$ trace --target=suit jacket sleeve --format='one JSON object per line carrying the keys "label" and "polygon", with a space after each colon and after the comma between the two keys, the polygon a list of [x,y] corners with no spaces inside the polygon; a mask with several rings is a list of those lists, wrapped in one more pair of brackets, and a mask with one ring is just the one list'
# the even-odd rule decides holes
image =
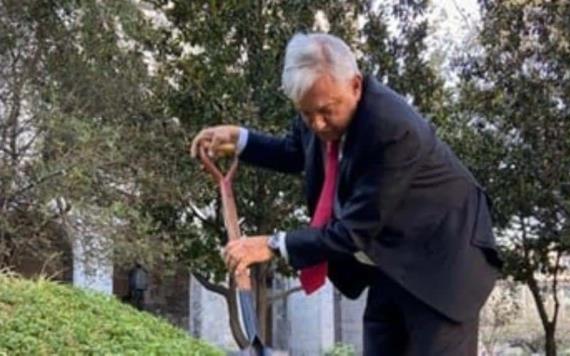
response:
{"label": "suit jacket sleeve", "polygon": [[285,137],[275,137],[267,135],[254,131],[250,131],[247,143],[244,149],[240,155],[240,160],[250,164],[285,173],[300,173],[304,167],[304,153],[301,139],[301,119],[298,117],[294,119],[290,130]]}
{"label": "suit jacket sleeve", "polygon": [[360,160],[354,176],[358,177],[353,183],[350,195],[341,207],[335,218],[323,228],[306,228],[288,232],[286,242],[290,265],[297,269],[313,265],[342,254],[353,254],[358,251],[365,251],[369,241],[379,236],[387,219],[408,190],[412,180],[419,168],[431,140],[431,131],[425,122],[419,122],[402,125],[387,138],[371,138],[368,146],[364,148],[364,157]]}

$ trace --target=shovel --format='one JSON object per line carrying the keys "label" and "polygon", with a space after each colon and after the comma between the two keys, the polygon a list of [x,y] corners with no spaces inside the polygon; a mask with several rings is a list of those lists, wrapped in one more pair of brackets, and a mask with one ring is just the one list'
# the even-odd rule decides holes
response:
{"label": "shovel", "polygon": [[[220,189],[224,222],[227,232],[229,241],[237,240],[242,238],[238,220],[237,210],[232,185],[232,181],[236,173],[238,165],[238,159],[235,153],[235,146],[231,144],[222,145],[222,151],[226,154],[233,154],[234,158],[229,169],[225,175],[222,172],[212,161],[207,154],[205,148],[200,146],[199,155],[206,171],[210,173],[218,184]],[[237,295],[242,325],[248,340],[248,344],[241,350],[245,355],[260,356],[268,356],[271,354],[270,349],[264,346],[259,334],[252,290],[252,285],[251,280],[248,274],[243,274],[236,276],[231,276],[234,280],[237,287]]]}

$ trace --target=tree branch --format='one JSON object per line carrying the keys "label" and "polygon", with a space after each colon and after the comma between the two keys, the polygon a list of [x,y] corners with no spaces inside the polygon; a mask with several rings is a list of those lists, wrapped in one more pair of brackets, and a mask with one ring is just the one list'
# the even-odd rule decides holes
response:
{"label": "tree branch", "polygon": [[298,286],[290,289],[286,291],[273,295],[268,298],[268,304],[272,304],[278,300],[287,298],[290,295],[294,293],[298,292],[302,290],[302,286]]}
{"label": "tree branch", "polygon": [[12,200],[15,197],[43,183],[48,180],[53,178],[57,176],[65,174],[66,171],[72,168],[77,165],[73,165],[69,167],[68,167],[49,173],[35,181],[30,183],[24,187],[17,191],[11,194],[8,198],[8,200]]}
{"label": "tree branch", "polygon": [[463,9],[458,5],[456,0],[452,0],[452,2],[456,10],[460,15],[463,19],[465,23],[470,30],[473,30],[474,27],[471,22],[469,18],[465,14]]}
{"label": "tree branch", "polygon": [[36,141],[39,136],[45,131],[41,129],[38,129],[37,131],[31,139],[21,147],[19,151],[23,153],[27,151]]}
{"label": "tree branch", "polygon": [[522,216],[518,216],[521,222],[523,245],[524,263],[527,264],[528,271],[525,271],[525,281],[530,290],[532,295],[540,317],[542,323],[545,331],[547,330],[549,323],[548,313],[547,312],[544,304],[544,300],[539,287],[536,279],[534,275],[534,269],[530,261],[531,257],[528,245],[527,228],[524,218]]}
{"label": "tree branch", "polygon": [[560,304],[558,296],[558,279],[560,268],[560,264],[562,252],[561,249],[558,249],[557,252],[554,269],[553,274],[552,290],[554,302],[554,310],[551,322],[554,326],[557,320]]}
{"label": "tree branch", "polygon": [[197,217],[203,223],[212,227],[216,227],[219,226],[212,221],[206,218],[204,215],[192,200],[190,200],[190,207],[193,212],[193,215]]}
{"label": "tree branch", "polygon": [[[30,183],[24,187],[13,193],[8,196],[7,201],[9,201],[13,199],[17,196],[53,178],[65,174],[69,170],[79,165],[81,163],[77,163],[69,166],[52,172],[47,174],[35,181]],[[123,163],[122,161],[115,161],[111,162],[104,163],[94,168],[96,169],[111,165]]]}
{"label": "tree branch", "polygon": [[226,287],[211,282],[204,276],[196,272],[192,273],[192,275],[197,279],[200,284],[208,290],[212,292],[216,293],[226,298],[228,298],[230,293],[230,290]]}

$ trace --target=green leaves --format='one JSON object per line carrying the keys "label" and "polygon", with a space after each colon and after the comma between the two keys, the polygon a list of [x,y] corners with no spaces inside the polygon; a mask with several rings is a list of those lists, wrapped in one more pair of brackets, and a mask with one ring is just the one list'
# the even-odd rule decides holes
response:
{"label": "green leaves", "polygon": [[[570,146],[567,139],[570,135],[570,99],[567,81],[563,79],[570,68],[568,47],[559,45],[561,38],[570,34],[566,21],[570,13],[569,6],[557,3],[527,1],[507,2],[483,2],[483,28],[478,39],[482,48],[463,63],[461,110],[458,115],[463,122],[478,121],[478,126],[466,124],[465,129],[472,138],[464,145],[458,145],[469,159],[477,174],[487,188],[494,203],[494,214],[502,252],[506,262],[504,272],[518,281],[526,283],[532,291],[543,325],[557,326],[558,309],[546,309],[547,302],[552,300],[564,269],[564,259],[569,259],[568,228],[570,215],[565,207],[562,189],[570,174]],[[548,339],[554,337],[546,330]]]}
{"label": "green leaves", "polygon": [[[157,32],[143,15],[140,8],[132,2],[114,2],[102,3],[65,1],[56,3],[3,1],[0,7],[0,26],[7,31],[2,35],[11,38],[9,51],[1,51],[0,81],[1,117],[4,124],[0,129],[0,195],[6,199],[0,206],[3,225],[0,231],[0,248],[7,257],[0,260],[0,265],[14,263],[18,256],[28,253],[38,254],[40,259],[68,245],[44,248],[57,241],[71,242],[77,232],[70,226],[81,214],[96,215],[83,217],[95,223],[89,227],[114,239],[117,259],[129,264],[129,256],[146,256],[142,260],[154,261],[166,248],[165,244],[150,240],[145,246],[141,241],[150,237],[148,218],[142,213],[134,214],[145,178],[156,176],[156,168],[144,163],[157,161],[147,144],[154,141],[159,129],[162,136],[171,135],[166,144],[178,143],[179,152],[183,152],[182,133],[165,124],[162,103],[158,102],[163,86],[160,79],[151,77],[142,52],[151,52]],[[129,223],[113,230],[112,219],[126,219]],[[114,209],[120,203],[130,214],[122,216]]]}
{"label": "green leaves", "polygon": [[36,354],[41,355],[60,354],[64,355],[79,354],[129,354],[222,355],[222,351],[190,338],[181,330],[176,329],[165,321],[135,310],[112,297],[84,291],[61,285],[42,279],[35,281],[26,281],[1,273],[0,279],[0,354],[5,353],[12,355]]}

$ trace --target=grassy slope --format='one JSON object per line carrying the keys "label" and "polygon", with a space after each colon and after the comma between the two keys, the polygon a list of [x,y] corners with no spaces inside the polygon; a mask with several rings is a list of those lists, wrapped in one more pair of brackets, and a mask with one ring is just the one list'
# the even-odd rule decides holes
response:
{"label": "grassy slope", "polygon": [[122,304],[113,297],[88,292],[44,280],[32,281],[20,279],[0,273],[0,355],[74,355],[78,354],[165,355],[223,355],[221,351],[189,337],[182,331],[159,319],[148,314],[137,311],[129,306]]}

